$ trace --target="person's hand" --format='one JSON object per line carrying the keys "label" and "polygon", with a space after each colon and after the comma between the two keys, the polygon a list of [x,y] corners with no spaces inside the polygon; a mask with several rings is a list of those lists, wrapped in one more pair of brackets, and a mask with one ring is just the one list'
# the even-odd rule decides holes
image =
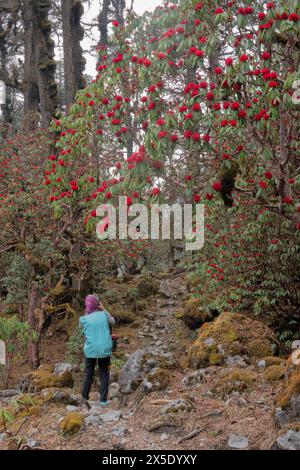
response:
{"label": "person's hand", "polygon": [[102,302],[99,301],[98,303],[98,307],[100,310],[104,310],[104,308]]}

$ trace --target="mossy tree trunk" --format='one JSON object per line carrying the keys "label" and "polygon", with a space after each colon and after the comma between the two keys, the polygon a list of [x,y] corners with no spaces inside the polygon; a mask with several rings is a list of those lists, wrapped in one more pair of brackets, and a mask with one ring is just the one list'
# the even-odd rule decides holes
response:
{"label": "mossy tree trunk", "polygon": [[34,119],[39,111],[41,115],[41,122],[43,127],[47,128],[54,113],[57,105],[57,85],[55,81],[55,76],[56,64],[54,58],[54,42],[51,37],[51,24],[49,20],[49,12],[51,8],[51,0],[25,0],[23,7],[23,16],[25,36],[25,52],[24,75],[24,112],[26,117],[32,116],[31,123],[35,125]]}
{"label": "mossy tree trunk", "polygon": [[39,94],[36,64],[36,50],[37,46],[36,39],[36,27],[35,23],[36,19],[36,2],[29,0],[25,0],[23,10],[24,34],[24,53],[25,57],[24,66],[24,77],[23,81],[24,91],[24,114],[26,118],[27,124],[30,128],[35,128],[38,114]]}
{"label": "mossy tree trunk", "polygon": [[84,36],[84,30],[80,23],[83,10],[82,2],[79,0],[62,0],[62,14],[63,36],[64,63],[65,85],[65,101],[68,108],[73,102],[77,91],[85,86],[85,82],[83,74],[86,62],[83,56],[83,52],[80,43]]}
{"label": "mossy tree trunk", "polygon": [[29,300],[28,318],[29,330],[30,335],[29,336],[29,342],[28,349],[29,361],[33,369],[38,368],[40,362],[39,355],[39,343],[36,337],[37,327],[36,308],[37,310],[39,296],[38,291],[38,283],[34,281],[31,288]]}

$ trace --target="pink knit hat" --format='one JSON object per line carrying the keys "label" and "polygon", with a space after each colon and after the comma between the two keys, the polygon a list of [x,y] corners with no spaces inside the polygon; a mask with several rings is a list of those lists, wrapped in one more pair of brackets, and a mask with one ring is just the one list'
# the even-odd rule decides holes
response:
{"label": "pink knit hat", "polygon": [[96,296],[94,295],[88,295],[85,299],[85,303],[86,313],[90,314],[98,310],[98,300]]}

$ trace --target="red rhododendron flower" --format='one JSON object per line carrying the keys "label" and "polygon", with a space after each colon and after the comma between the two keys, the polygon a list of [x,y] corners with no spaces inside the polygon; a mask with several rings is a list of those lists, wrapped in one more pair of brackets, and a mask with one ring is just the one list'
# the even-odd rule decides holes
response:
{"label": "red rhododendron flower", "polygon": [[217,181],[218,182],[214,182],[212,185],[212,188],[216,191],[221,191],[222,187],[222,186],[221,182]]}
{"label": "red rhododendron flower", "polygon": [[196,203],[200,202],[201,198],[201,196],[197,194],[196,193],[193,197],[194,202],[196,202]]}
{"label": "red rhododendron flower", "polygon": [[291,13],[288,17],[289,21],[295,21],[295,22],[299,20],[300,18],[300,16],[296,13]]}
{"label": "red rhododendron flower", "polygon": [[264,181],[260,181],[259,184],[260,188],[265,189],[267,188],[267,183]]}
{"label": "red rhododendron flower", "polygon": [[246,54],[242,54],[244,55],[241,55],[239,59],[241,63],[242,62],[247,62],[249,60],[249,56]]}
{"label": "red rhododendron flower", "polygon": [[155,196],[160,194],[160,189],[156,187],[152,189],[151,194],[151,195]]}
{"label": "red rhododendron flower", "polygon": [[265,178],[270,180],[271,178],[272,180],[273,175],[270,171],[266,171],[264,174]]}
{"label": "red rhododendron flower", "polygon": [[201,106],[200,103],[194,103],[192,106],[192,110],[197,112],[201,110]]}

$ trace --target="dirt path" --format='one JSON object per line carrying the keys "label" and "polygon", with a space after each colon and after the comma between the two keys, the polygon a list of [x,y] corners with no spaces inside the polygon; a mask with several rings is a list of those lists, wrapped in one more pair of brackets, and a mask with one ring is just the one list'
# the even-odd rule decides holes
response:
{"label": "dirt path", "polygon": [[[254,366],[247,366],[247,370],[257,373],[257,380],[250,388],[240,393],[233,392],[229,397],[218,397],[210,391],[227,368],[221,367],[209,367],[196,381],[187,379],[194,371],[183,370],[176,364],[168,370],[170,382],[165,389],[152,391],[148,393],[136,392],[130,395],[126,405],[120,405],[117,395],[115,383],[111,388],[111,403],[105,408],[98,406],[96,393],[91,395],[91,411],[84,406],[73,407],[62,405],[45,406],[42,412],[26,418],[23,423],[21,435],[35,446],[50,449],[192,449],[227,449],[230,435],[236,435],[240,438],[230,437],[250,449],[260,449],[267,448],[276,432],[272,417],[274,396],[278,393],[280,384],[267,382],[263,376],[263,372]],[[156,298],[156,303],[146,312],[144,320],[140,328],[133,331],[127,348],[132,352],[140,348],[165,358],[171,365],[182,353],[182,346],[178,340],[178,332],[183,325],[174,317],[181,305],[185,291],[181,274],[172,273],[159,281],[161,294]],[[59,431],[59,423],[69,411],[81,413],[85,418],[85,423],[80,432],[72,436],[64,437]],[[163,407],[173,400],[180,400],[184,404],[178,413],[163,413]],[[0,436],[0,449],[7,447],[7,440]],[[13,427],[20,427],[19,420]],[[4,405],[4,401],[0,399],[0,407]]]}

